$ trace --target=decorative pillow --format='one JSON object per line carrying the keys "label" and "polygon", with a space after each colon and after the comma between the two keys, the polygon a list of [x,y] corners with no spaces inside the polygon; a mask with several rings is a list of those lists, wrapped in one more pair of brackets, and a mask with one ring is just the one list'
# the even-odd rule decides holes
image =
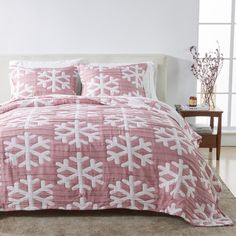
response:
{"label": "decorative pillow", "polygon": [[82,96],[146,96],[144,88],[144,78],[147,68],[147,63],[141,63],[139,64],[133,64],[116,66],[96,65],[79,65],[79,71],[82,84]]}
{"label": "decorative pillow", "polygon": [[78,84],[78,78],[77,76],[78,72],[76,66],[72,66],[61,68],[26,68],[19,66],[10,66],[10,74],[11,88],[12,98],[17,98],[37,96],[55,94],[60,94],[75,95],[77,90]]}

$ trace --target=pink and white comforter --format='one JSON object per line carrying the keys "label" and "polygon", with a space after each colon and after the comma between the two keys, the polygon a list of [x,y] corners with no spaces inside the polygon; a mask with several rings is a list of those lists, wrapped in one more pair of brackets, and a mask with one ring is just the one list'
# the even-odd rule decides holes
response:
{"label": "pink and white comforter", "polygon": [[12,101],[0,107],[0,197],[0,211],[51,209],[81,210],[92,209],[122,208],[162,212],[182,217],[193,225],[204,226],[212,226],[231,225],[232,221],[218,208],[218,198],[217,194],[222,188],[217,178],[202,157],[198,150],[198,142],[200,138],[174,110],[162,102],[145,98],[123,97],[106,97],[94,98],[70,96],[49,96],[30,98]]}

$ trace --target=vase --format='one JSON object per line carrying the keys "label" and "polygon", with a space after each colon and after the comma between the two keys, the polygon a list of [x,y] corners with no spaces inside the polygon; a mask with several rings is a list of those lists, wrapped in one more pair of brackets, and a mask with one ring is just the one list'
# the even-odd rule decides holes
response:
{"label": "vase", "polygon": [[210,109],[214,109],[216,105],[214,104],[216,104],[215,87],[216,86],[207,86],[207,84],[203,83],[201,83],[201,104],[208,105]]}

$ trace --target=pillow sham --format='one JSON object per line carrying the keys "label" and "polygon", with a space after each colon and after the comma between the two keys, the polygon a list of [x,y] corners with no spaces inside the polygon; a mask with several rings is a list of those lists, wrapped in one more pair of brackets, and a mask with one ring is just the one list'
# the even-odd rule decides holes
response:
{"label": "pillow sham", "polygon": [[87,65],[79,65],[79,71],[80,75],[82,84],[82,96],[140,96],[144,97],[146,96],[144,87],[144,83],[145,75],[147,71],[147,63],[137,63],[139,64],[117,65],[95,65],[91,64]]}
{"label": "pillow sham", "polygon": [[61,94],[74,95],[76,94],[78,85],[77,68],[76,66],[72,66],[61,68],[25,68],[17,65],[15,66],[11,66],[10,69],[11,94],[13,99],[27,97],[47,95],[54,94]]}
{"label": "pillow sham", "polygon": [[88,61],[82,58],[75,58],[77,59],[58,60],[48,61],[44,61],[26,60],[12,60],[9,62],[9,66],[10,68],[18,66],[26,68],[36,69],[39,68],[62,68],[66,67],[75,66],[76,68],[76,70],[74,72],[75,75],[78,79],[78,84],[76,94],[79,95],[81,94],[82,85],[79,77],[78,68],[79,64],[87,64],[88,62]]}

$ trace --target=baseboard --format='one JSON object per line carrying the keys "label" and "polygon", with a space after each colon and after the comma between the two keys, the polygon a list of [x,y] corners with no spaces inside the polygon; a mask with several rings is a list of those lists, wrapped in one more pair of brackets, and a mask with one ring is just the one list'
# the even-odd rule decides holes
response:
{"label": "baseboard", "polygon": [[236,133],[235,133],[226,132],[222,134],[222,138],[221,145],[224,146],[236,146]]}

